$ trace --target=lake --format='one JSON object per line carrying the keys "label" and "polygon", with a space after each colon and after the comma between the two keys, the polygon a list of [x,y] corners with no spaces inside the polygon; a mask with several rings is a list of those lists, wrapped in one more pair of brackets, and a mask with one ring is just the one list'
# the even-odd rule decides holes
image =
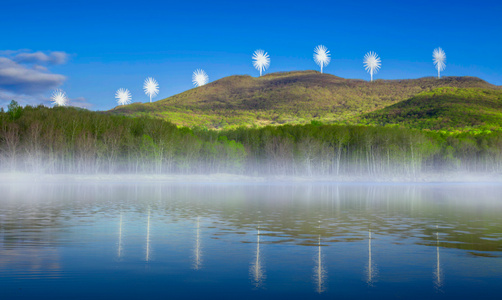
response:
{"label": "lake", "polygon": [[7,299],[329,299],[353,299],[362,298],[385,299],[484,299],[501,297],[502,288],[502,184],[383,184],[193,183],[85,183],[18,183],[0,184],[0,299]]}

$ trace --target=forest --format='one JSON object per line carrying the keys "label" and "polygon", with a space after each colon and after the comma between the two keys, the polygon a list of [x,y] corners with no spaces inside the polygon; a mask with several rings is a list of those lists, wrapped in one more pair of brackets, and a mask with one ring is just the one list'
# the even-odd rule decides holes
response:
{"label": "forest", "polygon": [[13,100],[6,111],[0,110],[0,171],[5,172],[25,172],[47,174],[83,173],[88,174],[111,173],[184,174],[208,174],[223,173],[253,175],[324,176],[368,175],[418,176],[424,173],[452,171],[494,173],[502,172],[502,131],[490,130],[465,132],[421,130],[392,125],[381,126],[369,125],[330,125],[315,121],[305,125],[291,125],[256,127],[243,127],[220,131],[199,127],[179,127],[167,121],[149,117],[129,117],[109,114],[71,107],[20,106]]}

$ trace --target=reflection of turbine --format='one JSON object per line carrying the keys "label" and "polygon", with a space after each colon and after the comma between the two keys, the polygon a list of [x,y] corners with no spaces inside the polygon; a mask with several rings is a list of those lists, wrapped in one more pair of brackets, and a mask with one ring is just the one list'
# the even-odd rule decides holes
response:
{"label": "reflection of turbine", "polygon": [[[439,234],[440,233],[436,232],[436,266],[434,272],[435,281],[434,284],[436,288],[436,289],[440,289],[442,287],[443,281],[442,279],[443,275],[440,264],[439,244]],[[437,228],[438,228],[437,224],[436,227]]]}
{"label": "reflection of turbine", "polygon": [[368,258],[367,275],[367,279],[366,281],[369,286],[373,286],[377,272],[376,266],[372,260],[372,251],[371,238],[372,240],[371,230],[369,230],[368,247]]}
{"label": "reflection of turbine", "polygon": [[317,264],[314,268],[314,281],[316,285],[316,292],[320,294],[326,290],[325,283],[327,275],[327,271],[325,269],[323,265],[322,259],[321,244],[321,237],[319,234],[318,245],[318,255],[316,259],[317,260]]}
{"label": "reflection of turbine", "polygon": [[251,264],[250,271],[253,283],[256,288],[262,287],[264,279],[266,278],[264,268],[261,261],[260,250],[260,231],[258,228],[257,235],[257,245],[255,259]]}
{"label": "reflection of turbine", "polygon": [[202,261],[200,237],[200,221],[198,216],[197,221],[196,236],[196,240],[194,252],[194,256],[193,269],[197,270],[201,267]]}
{"label": "reflection of turbine", "polygon": [[119,227],[119,231],[118,248],[118,255],[119,259],[121,257],[122,247],[122,213],[121,211],[120,218]]}
{"label": "reflection of turbine", "polygon": [[146,258],[145,258],[147,262],[149,261],[150,257],[150,209],[148,209],[147,229],[146,247]]}

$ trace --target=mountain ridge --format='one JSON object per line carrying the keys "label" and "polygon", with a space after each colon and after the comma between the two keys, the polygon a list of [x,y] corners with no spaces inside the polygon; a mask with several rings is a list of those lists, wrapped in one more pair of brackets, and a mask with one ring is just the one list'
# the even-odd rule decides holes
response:
{"label": "mountain ridge", "polygon": [[310,70],[272,73],[259,77],[254,77],[247,75],[234,75],[222,78],[204,86],[192,89],[152,103],[134,103],[130,105],[116,107],[108,112],[112,114],[139,116],[149,116],[169,120],[177,125],[188,126],[202,126],[210,128],[226,128],[240,126],[294,124],[310,123],[312,119],[328,123],[345,122],[363,114],[378,110],[408,99],[420,93],[432,90],[439,87],[478,88],[497,90],[501,88],[476,77],[444,77],[440,79],[429,77],[414,79],[387,80],[379,79],[372,82],[359,79],[346,79],[333,75]]}

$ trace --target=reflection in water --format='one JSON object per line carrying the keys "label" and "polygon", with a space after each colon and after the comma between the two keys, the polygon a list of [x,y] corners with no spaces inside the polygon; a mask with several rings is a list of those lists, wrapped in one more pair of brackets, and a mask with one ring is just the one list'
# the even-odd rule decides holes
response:
{"label": "reflection in water", "polygon": [[[36,185],[32,188],[0,185],[5,191],[0,198],[0,291],[4,299],[19,299],[16,294],[32,292],[25,300],[58,290],[62,283],[51,278],[61,277],[69,285],[66,290],[77,288],[76,283],[89,283],[89,289],[103,287],[102,277],[96,276],[96,270],[116,270],[117,289],[104,289],[100,292],[151,293],[136,282],[139,276],[150,275],[152,290],[165,290],[166,281],[172,283],[173,293],[182,291],[195,300],[208,294],[206,289],[228,291],[229,284],[245,297],[251,288],[258,289],[262,299],[274,299],[283,288],[295,284],[291,292],[306,299],[315,297],[343,298],[353,294],[355,298],[368,297],[368,293],[385,298],[407,298],[425,299],[438,298],[437,293],[475,298],[474,292],[496,293],[502,284],[502,269],[497,265],[502,254],[502,203],[500,199],[502,187],[447,185],[316,185],[311,187],[299,185],[167,185],[149,184],[133,185]],[[335,243],[339,262],[335,272],[326,250]],[[384,249],[378,246],[376,259],[372,255],[373,231],[378,233],[378,239],[386,241]],[[155,231],[164,232],[176,229],[169,242],[155,240]],[[52,279],[35,284],[28,280],[16,285],[11,282],[33,278]],[[383,276],[378,275],[375,260],[389,271]],[[256,247],[249,245],[249,232],[256,233]],[[261,251],[261,243],[274,244],[265,252]],[[441,225],[441,250],[439,246],[439,229],[430,225]],[[208,272],[186,272],[189,267]],[[451,278],[445,283],[445,274],[456,274]],[[223,247],[229,247],[224,251],[206,251]],[[413,262],[402,262],[406,258],[412,258]],[[353,277],[364,277],[358,283]],[[361,290],[361,285],[374,287]]]}
{"label": "reflection in water", "polygon": [[118,258],[121,258],[122,252],[122,226],[123,222],[122,216],[122,212],[120,213],[119,230],[118,247]]}
{"label": "reflection in water", "polygon": [[[49,247],[18,247],[16,248],[4,249],[0,248],[0,287],[2,282],[5,283],[9,277],[23,279],[45,279],[49,278],[54,279],[60,278],[65,275],[62,269],[61,258],[57,248]],[[0,299],[13,299],[15,298],[3,297]],[[6,277],[4,272],[7,272],[8,276]]]}
{"label": "reflection in water", "polygon": [[146,256],[145,260],[148,262],[150,259],[150,208],[148,208],[147,228],[146,246]]}
{"label": "reflection in water", "polygon": [[[440,263],[439,243],[439,233],[437,230],[436,235],[436,264],[434,274],[434,283],[436,290],[440,290],[443,284],[443,274]],[[435,228],[438,228],[437,224]]]}
{"label": "reflection in water", "polygon": [[371,242],[372,238],[371,230],[369,230],[368,233],[368,263],[366,273],[367,271],[367,276],[366,281],[369,286],[373,286],[375,281],[376,281],[377,271],[376,264],[373,262],[372,257],[372,246]]}
{"label": "reflection in water", "polygon": [[325,283],[327,278],[327,272],[323,264],[321,248],[321,237],[319,234],[318,241],[318,254],[316,260],[316,265],[314,268],[314,282],[316,286],[316,292],[320,294],[321,293],[325,291],[326,289]]}
{"label": "reflection in water", "polygon": [[196,234],[196,239],[195,243],[194,256],[193,269],[198,270],[199,270],[202,264],[202,254],[200,238],[200,217],[197,217]]}
{"label": "reflection in water", "polygon": [[260,253],[260,231],[258,227],[257,234],[257,243],[255,257],[254,261],[251,264],[250,271],[252,279],[252,282],[256,289],[262,286],[266,277],[265,272]]}

